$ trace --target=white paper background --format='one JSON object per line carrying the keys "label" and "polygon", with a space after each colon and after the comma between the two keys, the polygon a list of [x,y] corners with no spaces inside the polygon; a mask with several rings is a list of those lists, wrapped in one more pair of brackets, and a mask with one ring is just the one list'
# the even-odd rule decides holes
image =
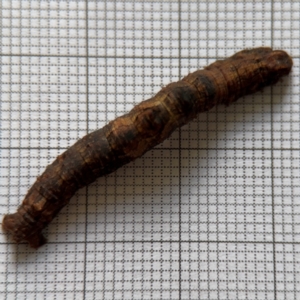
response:
{"label": "white paper background", "polygon": [[173,134],[171,138],[138,160],[78,192],[45,232],[49,242],[36,252],[24,244],[16,245],[4,235],[0,234],[0,299],[300,299],[300,219],[299,215],[300,203],[300,142],[299,113],[300,1],[84,1],[13,1],[1,0],[0,132],[0,215],[14,212],[34,180],[54,158],[81,137],[131,109],[134,105],[156,93],[163,86],[193,71],[245,48],[268,46],[285,50],[293,56],[294,64],[292,74],[273,87],[243,99],[228,108],[218,107]]}

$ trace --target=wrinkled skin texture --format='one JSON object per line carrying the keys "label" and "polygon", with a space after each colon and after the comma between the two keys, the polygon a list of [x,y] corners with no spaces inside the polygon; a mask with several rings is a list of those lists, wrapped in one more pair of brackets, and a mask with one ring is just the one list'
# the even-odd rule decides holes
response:
{"label": "wrinkled skin texture", "polygon": [[215,62],[204,69],[191,73],[178,82],[172,83],[165,87],[153,97],[136,106],[128,113],[112,121],[102,128],[85,136],[57,158],[36,181],[27,194],[22,204],[14,214],[5,215],[2,224],[4,231],[11,233],[17,243],[27,241],[33,248],[37,248],[46,242],[41,232],[67,203],[77,190],[91,183],[99,177],[110,173],[141,156],[146,152],[169,137],[173,131],[196,117],[198,113],[207,111],[219,103],[230,104],[245,95],[254,93],[269,85],[274,84],[283,76],[287,75],[291,71],[292,61],[288,54],[283,51],[274,51],[269,48],[258,48],[242,51],[225,60]]}

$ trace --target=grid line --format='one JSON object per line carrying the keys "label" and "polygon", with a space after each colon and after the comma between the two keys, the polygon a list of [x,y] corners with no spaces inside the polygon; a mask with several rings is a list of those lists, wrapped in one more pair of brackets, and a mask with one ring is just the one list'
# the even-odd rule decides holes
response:
{"label": "grid line", "polygon": [[[273,161],[274,163],[273,150],[273,140],[271,140],[271,165],[272,195],[272,223],[273,253],[273,271],[274,281],[273,279],[274,285],[274,300],[277,300],[277,289],[276,284],[277,280],[276,275],[276,257],[275,238],[275,228],[274,199],[274,193],[275,195],[274,188],[274,179],[273,181],[274,175],[274,168]],[[274,21],[274,1],[272,0],[271,5],[271,29],[272,27],[271,36],[271,46],[272,48],[274,43],[273,41]],[[273,89],[271,86],[271,136],[273,136],[273,106]]]}
{"label": "grid line", "polygon": [[[182,215],[181,206],[182,196],[182,192],[181,188],[182,184],[181,178],[182,179],[181,169],[182,169],[181,161],[181,157],[182,143],[181,145],[182,132],[181,128],[178,129],[179,133],[179,145],[178,143],[179,151],[178,163],[179,165],[179,292],[178,299],[182,299],[182,270],[181,266],[182,260],[182,246],[181,248],[182,240],[182,226],[181,228],[182,221],[181,217]],[[182,61],[181,54],[182,41],[181,38],[181,2],[182,1],[178,0],[178,5],[179,9],[178,13],[178,17],[179,23],[178,21],[179,28],[178,26],[179,38],[178,36],[179,42],[179,66],[181,66],[181,59]],[[180,67],[178,70],[178,77],[182,79],[181,69]]]}
{"label": "grid line", "polygon": [[[87,127],[86,134],[90,133],[89,132],[89,121],[88,123],[89,115],[89,46],[88,25],[88,19],[89,21],[88,14],[88,1],[86,1],[85,4],[86,16],[85,14],[86,30],[86,82],[86,129]],[[86,283],[87,277],[86,279],[87,261],[87,235],[86,233],[85,235],[85,239],[84,244],[85,242],[84,253],[85,253],[84,258],[84,271],[83,290],[83,295],[86,295]],[[88,226],[87,224],[88,216],[88,192],[89,190],[88,185],[85,189],[85,196],[86,200],[85,211],[85,216],[86,222],[85,227],[85,231],[87,234],[87,230]]]}
{"label": "grid line", "polygon": [[[181,57],[177,56],[123,56],[117,55],[119,56],[105,55],[89,55],[89,58],[103,58],[108,59],[106,58],[121,59],[154,59],[152,60],[161,59],[178,59]],[[0,57],[48,57],[54,57],[54,58],[58,57],[79,58],[84,58],[87,56],[85,55],[44,55],[16,54],[8,54],[0,53]],[[197,58],[216,60],[221,60],[227,58],[226,56],[200,56]],[[184,56],[184,59],[195,59],[195,57],[191,56]],[[294,56],[293,54],[293,58],[300,58],[300,56]],[[233,49],[228,49],[231,50]]]}

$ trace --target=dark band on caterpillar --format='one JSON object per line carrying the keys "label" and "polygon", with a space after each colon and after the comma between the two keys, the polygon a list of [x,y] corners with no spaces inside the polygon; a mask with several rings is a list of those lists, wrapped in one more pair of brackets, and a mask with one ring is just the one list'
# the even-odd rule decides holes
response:
{"label": "dark band on caterpillar", "polygon": [[286,75],[290,72],[292,65],[292,59],[285,51],[274,51],[270,48],[257,48],[255,49],[242,51],[225,60],[215,62],[204,69],[191,73],[178,82],[169,84],[153,97],[137,105],[127,114],[112,121],[102,128],[85,136],[57,158],[36,181],[28,192],[23,202],[16,213],[7,215],[3,218],[2,226],[4,230],[12,234],[13,238],[17,243],[26,241],[34,248],[38,248],[46,241],[42,234],[43,230],[66,204],[78,189],[89,184],[101,176],[109,174],[120,167],[141,156],[146,152],[169,137],[173,131],[196,117],[198,113],[207,111],[220,102],[228,105],[243,96],[259,91],[266,86],[276,83],[281,77]]}

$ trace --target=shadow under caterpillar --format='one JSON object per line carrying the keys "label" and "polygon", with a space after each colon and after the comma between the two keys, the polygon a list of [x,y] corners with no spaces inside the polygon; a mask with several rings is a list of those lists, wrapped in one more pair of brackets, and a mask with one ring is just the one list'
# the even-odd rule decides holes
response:
{"label": "shadow under caterpillar", "polygon": [[165,87],[153,97],[137,105],[128,113],[112,121],[102,128],[87,135],[78,141],[55,160],[36,181],[28,192],[23,202],[16,213],[5,216],[2,223],[3,230],[12,234],[13,238],[17,243],[27,241],[32,248],[37,248],[47,242],[43,236],[42,231],[68,202],[77,190],[93,182],[99,177],[110,173],[141,156],[146,152],[169,137],[174,130],[195,118],[198,113],[207,111],[217,104],[222,103],[228,105],[245,95],[254,93],[269,85],[274,84],[283,76],[287,75],[290,71],[293,63],[291,58],[286,52],[262,47],[249,50],[244,50],[224,60],[215,62],[204,69],[191,73],[178,82],[172,83]]}

